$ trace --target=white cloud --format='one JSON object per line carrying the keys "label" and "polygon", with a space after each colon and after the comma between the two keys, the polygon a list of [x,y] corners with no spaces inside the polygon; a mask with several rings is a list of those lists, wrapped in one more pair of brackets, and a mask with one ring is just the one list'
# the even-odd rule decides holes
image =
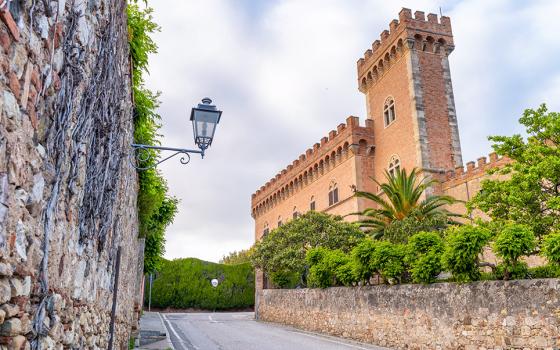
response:
{"label": "white cloud", "polygon": [[[204,160],[194,159],[186,167],[171,159],[161,166],[172,193],[181,199],[180,212],[167,234],[166,256],[170,258],[190,256],[216,261],[227,252],[248,247],[253,242],[253,221],[250,215],[250,194],[351,114],[364,118],[365,112],[364,98],[357,90],[355,62],[404,7],[438,13],[438,1],[278,0],[265,2],[224,0],[152,0],[155,18],[163,30],[154,37],[160,48],[159,54],[151,58],[149,87],[161,91],[164,145],[192,147],[192,134],[188,114],[191,107],[208,94],[224,112],[214,143]],[[559,2],[549,1],[523,2],[471,0],[444,2],[443,13],[451,17],[457,48],[450,58],[465,161],[489,152],[486,135],[517,132],[516,120],[524,108],[536,106],[543,100],[560,105],[552,99],[560,93],[560,69],[555,62],[560,53],[554,39],[560,28],[550,18],[550,13],[560,13]]]}

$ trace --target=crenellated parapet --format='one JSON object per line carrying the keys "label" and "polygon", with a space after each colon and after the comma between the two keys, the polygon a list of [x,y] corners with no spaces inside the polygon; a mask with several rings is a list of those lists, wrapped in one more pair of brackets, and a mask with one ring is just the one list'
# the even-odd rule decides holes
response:
{"label": "crenellated parapet", "polygon": [[323,137],[319,143],[315,143],[312,148],[308,149],[289,165],[278,173],[264,185],[252,195],[252,213],[253,217],[273,207],[281,201],[289,197],[316,180],[331,169],[352,156],[359,155],[371,155],[374,146],[373,133],[373,120],[365,119],[365,126],[360,126],[358,117],[351,116],[346,119],[346,123],[339,124],[336,130],[331,130],[327,137]]}
{"label": "crenellated parapet", "polygon": [[472,161],[466,163],[466,167],[461,166],[452,171],[448,171],[442,183],[442,187],[444,190],[448,188],[454,187],[462,183],[470,181],[474,179],[482,177],[486,175],[488,170],[495,168],[499,168],[513,161],[509,158],[505,157],[499,157],[495,152],[489,154],[488,158],[486,157],[479,157],[476,162]]}
{"label": "crenellated parapet", "polygon": [[413,17],[410,9],[404,8],[399,13],[399,20],[393,19],[389,25],[389,30],[384,30],[380,35],[380,39],[373,42],[371,49],[366,50],[363,58],[359,59],[357,63],[359,90],[363,93],[386,73],[392,64],[397,60],[408,50],[415,50],[447,55],[453,50],[454,46],[450,18],[442,15],[439,19],[436,14],[428,14],[427,19],[423,11],[416,11]]}

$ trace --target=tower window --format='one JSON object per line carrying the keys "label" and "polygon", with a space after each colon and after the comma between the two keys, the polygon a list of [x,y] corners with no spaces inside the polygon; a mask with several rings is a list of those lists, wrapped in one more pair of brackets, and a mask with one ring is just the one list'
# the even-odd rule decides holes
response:
{"label": "tower window", "polygon": [[312,196],[310,202],[310,209],[311,211],[315,211],[316,210],[316,206],[314,196]]}
{"label": "tower window", "polygon": [[269,231],[269,227],[268,223],[265,223],[263,231],[263,237],[267,235],[268,235]]}
{"label": "tower window", "polygon": [[388,126],[395,121],[396,117],[394,100],[392,97],[388,97],[384,105],[383,113],[384,117],[384,122],[386,128]]}
{"label": "tower window", "polygon": [[396,176],[396,175],[400,169],[400,159],[398,158],[399,157],[395,155],[393,156],[392,156],[390,161],[389,163],[388,170],[391,176]]}
{"label": "tower window", "polygon": [[297,219],[299,215],[298,211],[297,213],[297,209],[298,208],[294,207],[293,212],[293,219]]}
{"label": "tower window", "polygon": [[338,189],[336,183],[334,183],[330,186],[328,195],[329,199],[329,206],[330,206],[338,202],[339,201],[338,194]]}
{"label": "tower window", "polygon": [[280,215],[278,218],[278,227],[282,226],[282,218]]}

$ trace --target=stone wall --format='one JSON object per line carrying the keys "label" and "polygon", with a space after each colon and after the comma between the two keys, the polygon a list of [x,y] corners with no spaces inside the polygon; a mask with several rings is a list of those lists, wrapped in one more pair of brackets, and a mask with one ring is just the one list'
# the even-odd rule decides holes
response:
{"label": "stone wall", "polygon": [[[115,348],[126,348],[131,329],[136,321],[134,299],[139,287],[137,225],[137,176],[127,159],[133,136],[132,96],[126,20],[126,2],[122,0],[68,0],[46,1],[14,0],[1,3],[0,16],[0,232],[0,349],[53,348],[108,348],[113,289],[118,289]],[[119,285],[115,286],[116,259],[118,247],[122,247]]]}
{"label": "stone wall", "polygon": [[351,287],[336,287],[324,289],[261,290],[257,307],[260,320],[291,325],[302,329],[340,336],[378,345],[401,349],[556,349],[560,344],[560,279],[546,279],[544,280],[487,281],[464,284],[443,283],[428,285],[414,285]]}

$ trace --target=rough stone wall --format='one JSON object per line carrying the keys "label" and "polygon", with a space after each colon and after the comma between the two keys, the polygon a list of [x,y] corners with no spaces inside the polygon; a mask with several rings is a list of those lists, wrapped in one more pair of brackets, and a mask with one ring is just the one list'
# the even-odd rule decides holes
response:
{"label": "rough stone wall", "polygon": [[353,339],[378,345],[401,349],[462,349],[467,350],[496,349],[556,349],[560,344],[560,336],[558,330],[560,326],[560,280],[556,279],[541,280],[489,281],[461,284],[444,283],[427,285],[372,286],[364,287],[338,287],[323,289],[261,290],[257,306],[259,320],[281,323],[304,329]]}
{"label": "rough stone wall", "polygon": [[[14,0],[2,3],[0,11],[0,175],[0,349],[41,348],[104,349],[108,347],[113,289],[118,288],[115,348],[126,348],[131,328],[135,322],[134,303],[138,288],[137,195],[137,176],[127,159],[133,136],[132,104],[126,18],[126,2],[122,0],[68,0],[46,1]],[[114,284],[118,246],[122,248],[119,286]]]}

